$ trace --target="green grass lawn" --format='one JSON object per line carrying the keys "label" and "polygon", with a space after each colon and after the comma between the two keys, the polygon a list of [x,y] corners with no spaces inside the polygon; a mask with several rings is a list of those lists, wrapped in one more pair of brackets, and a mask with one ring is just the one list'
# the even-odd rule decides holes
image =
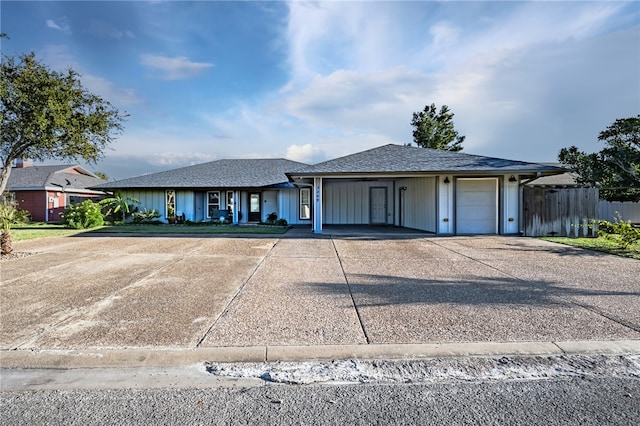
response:
{"label": "green grass lawn", "polygon": [[32,239],[59,236],[65,236],[83,233],[89,234],[96,233],[133,234],[147,235],[174,234],[178,235],[191,234],[283,234],[289,229],[285,227],[265,226],[243,226],[221,225],[194,225],[190,226],[180,225],[133,225],[105,226],[98,228],[87,230],[79,230],[66,228],[62,225],[55,224],[35,223],[15,225],[11,228],[14,241],[28,240]]}
{"label": "green grass lawn", "polygon": [[83,230],[79,230],[66,228],[64,226],[55,224],[35,223],[29,223],[27,224],[21,224],[12,226],[11,231],[13,237],[13,241],[27,240],[46,237],[74,235],[83,232]]}
{"label": "green grass lawn", "polygon": [[283,234],[289,229],[285,227],[275,226],[229,225],[206,224],[208,225],[129,225],[107,226],[85,231],[88,233],[131,233],[143,235],[174,234]]}
{"label": "green grass lawn", "polygon": [[557,237],[544,237],[540,239],[544,240],[576,247],[592,250],[640,260],[640,244],[636,242],[633,246],[628,249],[623,248],[619,243],[614,240],[603,237],[593,238],[579,238]]}

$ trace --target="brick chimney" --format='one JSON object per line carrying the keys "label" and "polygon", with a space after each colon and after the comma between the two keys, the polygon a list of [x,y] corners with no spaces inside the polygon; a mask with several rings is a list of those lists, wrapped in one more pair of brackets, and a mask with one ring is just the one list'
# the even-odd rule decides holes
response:
{"label": "brick chimney", "polygon": [[16,168],[22,168],[31,167],[33,166],[33,162],[31,160],[23,158],[21,158],[16,160]]}

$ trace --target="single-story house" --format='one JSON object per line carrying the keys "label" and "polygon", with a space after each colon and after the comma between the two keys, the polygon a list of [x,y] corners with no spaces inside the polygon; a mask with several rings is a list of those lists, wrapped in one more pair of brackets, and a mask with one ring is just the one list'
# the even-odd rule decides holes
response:
{"label": "single-story house", "polygon": [[234,223],[254,223],[266,221],[268,214],[275,213],[280,218],[284,218],[291,224],[310,224],[310,218],[298,214],[299,196],[298,188],[290,183],[285,173],[306,166],[305,164],[284,159],[224,159],[102,184],[95,189],[121,192],[123,195],[140,200],[139,208],[154,209],[161,214],[160,220],[166,221],[171,217],[180,217],[194,222],[224,219]]}
{"label": "single-story house", "polygon": [[12,167],[5,191],[17,202],[18,207],[29,212],[32,221],[41,222],[61,222],[61,214],[67,206],[89,199],[99,199],[105,197],[105,191],[89,189],[106,181],[78,165],[34,165],[30,162],[25,160],[17,160],[16,166]]}
{"label": "single-story house", "polygon": [[312,165],[281,159],[223,160],[102,184],[95,189],[122,192],[141,201],[141,208],[157,209],[165,220],[169,211],[193,221],[214,219],[223,210],[229,210],[228,219],[234,223],[260,222],[271,212],[293,224],[308,225],[316,233],[321,233],[324,225],[394,225],[446,235],[457,234],[516,234],[522,232],[522,181],[536,177],[564,173],[564,169],[553,166],[407,146],[391,144]]}

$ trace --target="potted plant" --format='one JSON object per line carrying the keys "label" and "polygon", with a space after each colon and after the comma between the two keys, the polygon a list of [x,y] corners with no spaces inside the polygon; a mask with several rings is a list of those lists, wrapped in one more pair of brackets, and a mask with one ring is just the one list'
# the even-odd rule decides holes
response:
{"label": "potted plant", "polygon": [[175,209],[171,206],[169,206],[167,210],[167,220],[169,224],[175,224],[176,222]]}

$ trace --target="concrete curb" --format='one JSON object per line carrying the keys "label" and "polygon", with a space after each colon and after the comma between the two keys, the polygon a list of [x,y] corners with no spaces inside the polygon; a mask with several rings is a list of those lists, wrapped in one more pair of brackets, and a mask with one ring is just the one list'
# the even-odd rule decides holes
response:
{"label": "concrete curb", "polygon": [[21,368],[29,369],[56,368],[66,369],[79,368],[177,367],[207,362],[271,362],[284,361],[293,362],[348,359],[407,359],[476,356],[591,354],[640,354],[640,340],[622,340],[618,341],[570,341],[548,342],[482,342],[427,344],[322,345],[316,346],[267,346],[229,347],[186,349],[175,348],[51,350],[0,350],[0,368],[16,369]]}

